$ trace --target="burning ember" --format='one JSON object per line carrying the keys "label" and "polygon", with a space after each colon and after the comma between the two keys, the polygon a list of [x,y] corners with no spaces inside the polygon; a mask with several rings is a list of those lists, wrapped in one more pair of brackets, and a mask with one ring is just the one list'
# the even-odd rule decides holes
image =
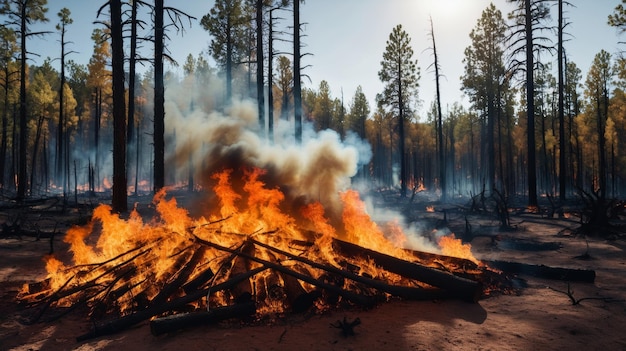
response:
{"label": "burning ember", "polygon": [[[40,319],[51,305],[63,313],[79,306],[86,306],[92,319],[116,318],[123,327],[137,319],[193,311],[214,310],[231,306],[248,306],[244,313],[260,317],[316,308],[322,310],[346,303],[368,306],[395,296],[417,299],[453,297],[474,301],[482,294],[481,284],[468,278],[481,276],[484,272],[467,245],[452,237],[443,237],[438,241],[443,253],[457,258],[411,251],[400,247],[407,239],[398,224],[388,223],[381,227],[370,218],[357,192],[350,189],[340,194],[343,210],[339,225],[334,225],[320,202],[303,203],[291,213],[283,209],[284,194],[277,188],[270,188],[261,180],[266,171],[255,168],[243,171],[243,181],[234,178],[232,169],[213,174],[215,203],[205,216],[193,218],[162,190],[155,196],[153,202],[157,215],[146,223],[135,209],[126,221],[113,213],[108,205],[95,208],[91,224],[70,229],[64,237],[73,255],[73,265],[68,267],[54,257],[47,258],[48,277],[44,282],[25,286],[18,297],[22,302],[40,307],[33,320]],[[88,336],[94,336],[114,327],[105,324]],[[443,264],[447,271],[438,270]]]}

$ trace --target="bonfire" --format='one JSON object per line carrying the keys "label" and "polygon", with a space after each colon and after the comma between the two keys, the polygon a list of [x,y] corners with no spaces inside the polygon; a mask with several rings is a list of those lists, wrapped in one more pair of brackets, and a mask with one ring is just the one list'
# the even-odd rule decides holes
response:
{"label": "bonfire", "polygon": [[[269,187],[262,179],[267,172],[259,168],[249,168],[236,172],[229,168],[213,174],[212,195],[201,206],[207,213],[194,218],[163,190],[154,195],[153,205],[156,214],[144,220],[135,209],[125,219],[113,213],[107,204],[96,207],[89,225],[72,227],[65,236],[73,257],[71,264],[65,264],[53,256],[47,257],[48,277],[42,282],[26,285],[17,298],[35,309],[30,322],[54,319],[76,309],[86,311],[95,328],[82,339],[119,331],[141,321],[152,318],[152,331],[156,334],[207,321],[235,318],[260,320],[292,313],[358,306],[367,308],[394,298],[419,299],[458,298],[474,302],[489,292],[496,272],[488,269],[472,256],[470,246],[451,236],[440,237],[438,254],[406,249],[407,238],[402,228],[395,222],[379,224],[371,219],[358,192],[351,190],[340,191],[341,218],[331,218],[322,203],[314,201],[290,201],[286,207],[284,193],[277,187]],[[242,179],[233,179],[233,174],[240,174]]]}

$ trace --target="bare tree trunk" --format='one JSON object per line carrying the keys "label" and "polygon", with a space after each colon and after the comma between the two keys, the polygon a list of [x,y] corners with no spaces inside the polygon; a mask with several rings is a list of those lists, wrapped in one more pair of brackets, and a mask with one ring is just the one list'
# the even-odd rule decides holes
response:
{"label": "bare tree trunk", "polygon": [[563,0],[558,0],[558,52],[558,108],[559,130],[559,197],[561,201],[565,201],[566,197],[566,152],[565,139],[566,141],[565,130],[564,103],[564,67],[563,44],[563,29],[564,25],[563,20]]}
{"label": "bare tree trunk", "polygon": [[27,176],[27,144],[28,134],[27,111],[26,80],[28,79],[26,74],[27,60],[26,36],[27,30],[27,22],[28,18],[26,13],[27,7],[27,6],[21,6],[22,13],[20,17],[21,23],[20,29],[22,34],[21,36],[21,54],[20,77],[20,82],[19,135],[18,179],[16,200],[20,201],[24,199],[26,194]]}
{"label": "bare tree trunk", "polygon": [[31,161],[30,185],[30,193],[33,194],[33,187],[35,175],[36,163],[36,157],[38,153],[39,143],[41,136],[43,122],[45,117],[44,117],[43,112],[39,117],[37,121],[36,130],[36,134],[33,147],[33,153]]}
{"label": "bare tree trunk", "polygon": [[[226,66],[225,70],[226,78],[226,100],[225,102],[226,106],[230,106],[232,102],[232,73],[233,61],[232,63],[233,55],[232,30],[232,17],[229,13],[228,17],[226,29]],[[155,0],[155,4],[157,2],[163,3],[163,0]],[[156,24],[156,17],[155,19],[155,26]],[[161,23],[163,22],[161,17]],[[160,45],[162,46],[162,40]],[[155,63],[156,66],[156,60]]]}
{"label": "bare tree trunk", "polygon": [[[63,148],[64,144],[64,129],[65,125],[64,114],[64,95],[65,73],[65,28],[64,24],[61,33],[61,70],[60,74],[61,82],[59,90],[59,113],[57,135],[57,155],[56,160],[57,164],[56,171],[56,175],[57,181],[62,182],[64,181],[63,168],[64,164],[63,161],[64,152]],[[63,191],[64,195],[66,191],[65,186]]]}
{"label": "bare tree trunk", "polygon": [[402,68],[401,62],[398,62],[398,75],[399,79],[398,90],[399,118],[398,124],[399,138],[399,151],[398,149],[400,160],[400,178],[401,186],[400,197],[406,197],[407,193],[407,172],[406,165],[405,142],[405,126],[403,92],[401,66]]}
{"label": "bare tree trunk", "polygon": [[301,85],[301,69],[300,64],[301,56],[300,51],[301,47],[300,40],[300,30],[299,7],[300,0],[294,0],[294,18],[293,16],[294,23],[293,27],[294,33],[293,43],[294,47],[294,70],[293,74],[294,78],[294,111],[295,133],[295,139],[297,143],[302,143],[302,108]]}
{"label": "bare tree trunk", "polygon": [[438,148],[439,162],[439,172],[441,195],[441,200],[445,202],[447,193],[446,184],[445,157],[444,153],[443,130],[440,87],[439,78],[440,78],[439,71],[438,59],[435,40],[432,18],[431,19],[431,33],[434,57],[434,64],[436,83],[437,109]]}
{"label": "bare tree trunk", "polygon": [[263,0],[256,0],[256,67],[257,71],[256,73],[257,83],[256,81],[257,89],[257,101],[259,125],[262,135],[265,131],[265,114],[264,116],[265,109],[264,90],[263,53]]}
{"label": "bare tree trunk", "polygon": [[95,188],[100,186],[99,170],[100,160],[100,156],[99,154],[100,150],[99,146],[100,138],[100,132],[102,109],[102,92],[101,88],[96,88],[95,105],[94,132],[94,139],[95,159],[93,179],[93,191]]}
{"label": "bare tree trunk", "polygon": [[268,138],[272,143],[274,139],[274,108],[273,85],[273,20],[273,10],[270,10],[269,17],[268,45]]}
{"label": "bare tree trunk", "polygon": [[18,154],[19,142],[15,142],[19,139],[18,130],[18,123],[19,123],[18,119],[19,117],[16,110],[16,105],[13,105],[12,142],[12,150],[10,177],[12,185],[12,189],[15,190],[17,189],[17,175],[19,166],[18,165]]}
{"label": "bare tree trunk", "polygon": [[135,87],[136,57],[137,35],[137,13],[138,1],[132,1],[131,20],[131,31],[130,44],[129,65],[128,100],[127,132],[128,154],[128,164],[127,171],[130,171],[131,165],[132,165],[133,151],[137,146],[134,142],[135,124]]}
{"label": "bare tree trunk", "polygon": [[126,170],[126,117],[125,98],[124,75],[124,61],[121,7],[121,0],[110,0],[111,30],[112,70],[113,112],[114,141],[113,150],[113,173],[112,210],[119,213],[127,211],[127,193]]}
{"label": "bare tree trunk", "polygon": [[534,207],[538,205],[537,193],[536,164],[535,137],[534,99],[534,82],[533,71],[534,67],[533,46],[532,15],[531,0],[525,0],[525,21],[526,43],[526,73],[527,127],[527,146],[528,162],[527,166],[528,180],[528,205]]}
{"label": "bare tree trunk", "polygon": [[9,102],[9,65],[5,65],[5,84],[4,105],[4,109],[2,117],[2,140],[0,146],[0,186],[2,191],[4,191],[5,185],[5,171],[7,155],[8,120]]}
{"label": "bare tree trunk", "polygon": [[[163,0],[155,0],[155,56],[154,61],[155,69],[154,118],[154,188],[155,192],[164,187],[165,183],[165,179],[164,150],[165,146],[164,135],[164,93],[163,70],[163,39],[164,34],[163,21]],[[230,79],[227,75],[227,86]]]}
{"label": "bare tree trunk", "polygon": [[607,187],[607,179],[606,152],[605,148],[606,142],[605,134],[606,124],[606,120],[608,113],[608,95],[607,88],[603,87],[602,96],[598,96],[597,109],[598,146],[599,170],[599,195],[602,200],[606,199]]}

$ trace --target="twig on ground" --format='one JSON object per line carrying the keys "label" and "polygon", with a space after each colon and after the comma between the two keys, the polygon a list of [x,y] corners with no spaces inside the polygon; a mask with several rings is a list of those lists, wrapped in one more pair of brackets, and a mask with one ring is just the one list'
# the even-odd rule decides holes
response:
{"label": "twig on ground", "polygon": [[567,295],[570,300],[572,303],[572,305],[579,305],[582,301],[587,300],[598,300],[606,302],[614,302],[618,301],[614,299],[609,297],[584,297],[579,299],[575,299],[573,290],[571,290],[571,286],[569,282],[567,285],[567,291],[564,291],[549,287],[551,290]]}

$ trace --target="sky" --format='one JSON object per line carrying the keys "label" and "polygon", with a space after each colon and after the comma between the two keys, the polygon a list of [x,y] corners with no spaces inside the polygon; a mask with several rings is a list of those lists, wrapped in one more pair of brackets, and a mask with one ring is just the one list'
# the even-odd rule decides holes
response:
{"label": "sky", "polygon": [[[303,26],[303,53],[310,53],[303,58],[302,65],[308,67],[303,71],[310,79],[304,79],[303,86],[317,90],[321,80],[327,80],[334,98],[343,98],[347,107],[359,84],[368,98],[371,109],[375,109],[375,96],[383,90],[383,84],[377,77],[388,37],[394,27],[400,23],[409,35],[421,73],[419,96],[422,104],[417,113],[424,117],[435,96],[434,71],[429,67],[433,61],[429,18],[432,18],[441,72],[444,77],[441,81],[442,106],[445,112],[455,101],[467,106],[468,100],[461,91],[460,78],[463,74],[464,49],[471,44],[469,35],[484,9],[492,2],[501,10],[505,18],[513,7],[505,0],[307,0],[300,8]],[[585,77],[595,55],[603,49],[615,56],[626,48],[626,44],[619,45],[618,41],[626,41],[626,37],[620,37],[616,29],[607,25],[607,17],[622,0],[568,0],[573,6],[566,6],[566,18],[572,23],[566,28],[570,35],[565,47],[569,60],[576,63]],[[33,30],[48,30],[54,32],[41,39],[35,38],[27,44],[29,51],[39,54],[40,58],[32,57],[38,65],[47,57],[55,58],[60,55],[60,34],[54,29],[59,20],[57,14],[60,8],[67,6],[74,21],[68,28],[69,49],[77,52],[67,58],[86,65],[93,50],[93,43],[90,39],[97,11],[104,1],[86,0],[49,0],[48,23],[39,25]],[[206,53],[212,36],[199,25],[200,18],[209,12],[215,1],[188,0],[179,2],[165,0],[165,5],[175,7],[195,17],[190,26],[182,34],[171,33],[172,40],[166,43],[174,59],[183,64],[189,53],[197,57],[202,52]],[[285,26],[292,25],[291,12],[284,11],[278,15],[284,18],[280,23]],[[106,20],[109,12],[105,9],[100,19]],[[182,69],[166,65],[166,69],[180,71]],[[60,64],[58,59],[52,62],[55,67]],[[552,19],[556,22],[556,8]],[[291,51],[291,47],[282,47],[287,51]]]}

